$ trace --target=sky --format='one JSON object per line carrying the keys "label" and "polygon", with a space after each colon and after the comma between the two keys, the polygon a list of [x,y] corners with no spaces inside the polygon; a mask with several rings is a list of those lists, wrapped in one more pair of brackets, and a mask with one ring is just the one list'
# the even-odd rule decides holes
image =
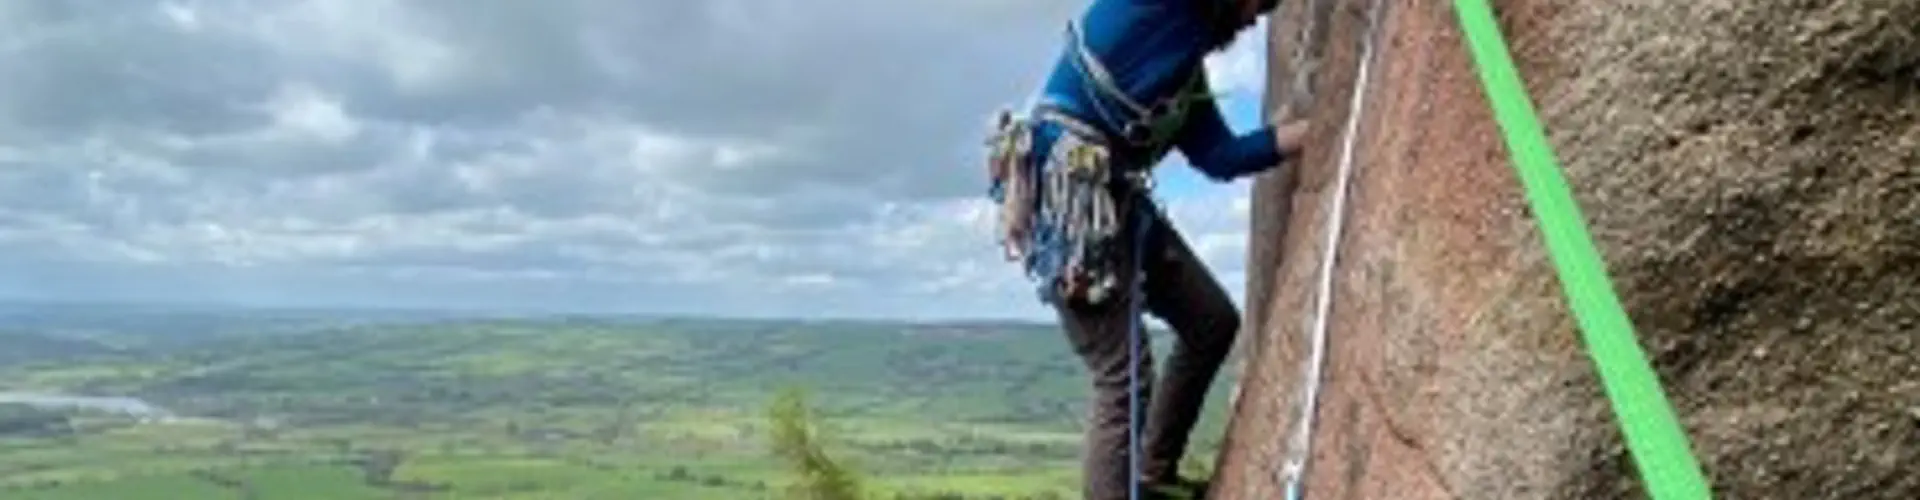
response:
{"label": "sky", "polygon": [[[190,302],[275,306],[374,306],[793,317],[958,318],[1048,318],[1015,263],[1000,260],[984,185],[981,142],[992,110],[1025,102],[1056,55],[1063,25],[1086,0],[907,2],[888,0],[170,0],[8,0],[0,9],[0,298]],[[1222,184],[1195,175],[1176,153],[1160,169],[1160,199],[1236,300],[1242,292],[1248,180]],[[1245,131],[1257,124],[1264,56],[1257,28],[1207,62],[1230,126]]]}

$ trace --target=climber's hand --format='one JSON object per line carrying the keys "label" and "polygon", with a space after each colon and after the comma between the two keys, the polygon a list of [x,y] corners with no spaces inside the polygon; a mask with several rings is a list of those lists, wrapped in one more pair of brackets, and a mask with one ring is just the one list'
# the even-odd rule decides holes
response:
{"label": "climber's hand", "polygon": [[1281,154],[1288,159],[1297,158],[1303,150],[1306,138],[1311,129],[1309,120],[1301,119],[1282,124],[1274,128],[1275,139]]}

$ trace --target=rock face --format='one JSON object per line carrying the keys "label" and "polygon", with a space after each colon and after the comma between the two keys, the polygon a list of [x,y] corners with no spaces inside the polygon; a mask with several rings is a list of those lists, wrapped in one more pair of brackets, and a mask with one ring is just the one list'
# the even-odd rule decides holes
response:
{"label": "rock face", "polygon": [[[1519,68],[1624,302],[1719,498],[1920,498],[1920,1],[1513,0],[1493,2]],[[1450,0],[1386,0],[1365,109],[1360,116],[1353,178],[1336,270],[1328,354],[1306,491],[1309,499],[1644,498],[1482,93]],[[1312,148],[1300,162],[1256,182],[1243,369],[1212,499],[1280,499],[1276,477],[1296,415],[1328,215],[1369,0],[1283,1],[1272,27],[1271,113],[1314,118]]]}

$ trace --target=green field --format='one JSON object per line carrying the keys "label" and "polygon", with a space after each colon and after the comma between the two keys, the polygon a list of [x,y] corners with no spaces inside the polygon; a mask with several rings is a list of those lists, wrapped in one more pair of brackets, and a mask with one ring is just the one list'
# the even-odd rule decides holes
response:
{"label": "green field", "polygon": [[[142,420],[105,410],[0,404],[0,498],[49,499],[675,499],[778,499],[795,476],[770,450],[768,404],[781,389],[804,388],[830,454],[859,473],[876,498],[1074,498],[1084,377],[1056,331],[1046,325],[591,319],[445,320],[354,324],[332,316],[300,322],[229,313],[188,322],[172,316],[112,323],[0,322],[0,344],[36,348],[0,359],[0,393],[135,397],[169,411],[172,417]],[[1190,467],[1205,468],[1221,433],[1225,382],[1198,434]]]}

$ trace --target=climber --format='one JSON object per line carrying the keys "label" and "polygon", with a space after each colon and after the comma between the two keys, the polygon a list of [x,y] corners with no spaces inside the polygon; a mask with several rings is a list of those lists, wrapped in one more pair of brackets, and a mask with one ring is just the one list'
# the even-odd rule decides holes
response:
{"label": "climber", "polygon": [[[1131,490],[1195,489],[1199,482],[1180,478],[1177,469],[1209,389],[1237,336],[1239,314],[1222,287],[1151,200],[1149,171],[1170,151],[1178,150],[1196,170],[1219,183],[1259,174],[1297,156],[1308,127],[1305,121],[1265,126],[1251,133],[1233,135],[1210,96],[1202,58],[1223,48],[1277,4],[1277,0],[1094,0],[1075,22],[1066,23],[1066,45],[1032,107],[1019,116],[1007,109],[998,113],[988,155],[989,193],[1000,205],[1000,236],[1009,260],[1019,260],[1061,322],[1069,344],[1089,370],[1094,391],[1083,461],[1085,497],[1094,500],[1125,499]],[[1140,323],[1142,307],[1168,325],[1178,339],[1156,387],[1150,387],[1154,370]],[[1127,453],[1136,431],[1142,455],[1137,463]],[[1140,382],[1136,399],[1128,397],[1135,376]],[[1136,289],[1135,273],[1145,273]]]}

